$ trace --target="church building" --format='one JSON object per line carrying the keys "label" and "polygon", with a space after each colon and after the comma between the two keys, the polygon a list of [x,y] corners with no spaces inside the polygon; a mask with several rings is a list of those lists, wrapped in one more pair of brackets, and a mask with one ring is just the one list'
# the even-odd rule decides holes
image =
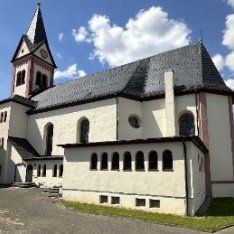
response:
{"label": "church building", "polygon": [[202,42],[195,43],[147,58],[60,84],[54,84],[54,73],[56,65],[51,52],[43,20],[40,3],[38,4],[28,31],[22,37],[12,59],[13,71],[10,97],[0,101],[0,184],[13,184],[17,182],[32,182],[41,187],[61,186],[63,199],[68,200],[134,209],[142,209],[147,211],[185,215],[194,215],[208,197],[234,197],[234,139],[232,106],[234,94],[226,85]]}

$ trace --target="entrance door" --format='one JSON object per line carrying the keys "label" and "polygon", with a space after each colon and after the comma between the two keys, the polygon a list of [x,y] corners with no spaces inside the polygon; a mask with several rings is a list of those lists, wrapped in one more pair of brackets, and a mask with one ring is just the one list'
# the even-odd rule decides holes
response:
{"label": "entrance door", "polygon": [[26,172],[26,182],[32,182],[33,172],[33,167],[30,163],[27,167]]}

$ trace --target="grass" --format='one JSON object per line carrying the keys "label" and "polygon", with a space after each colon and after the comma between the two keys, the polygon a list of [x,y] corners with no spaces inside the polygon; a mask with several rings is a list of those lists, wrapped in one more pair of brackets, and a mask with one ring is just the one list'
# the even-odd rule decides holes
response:
{"label": "grass", "polygon": [[163,214],[147,212],[136,210],[104,206],[89,204],[84,204],[76,202],[67,201],[63,200],[62,203],[65,207],[82,212],[100,215],[105,215],[121,217],[137,220],[156,223],[160,224],[180,226],[200,230],[210,232],[215,232],[226,227],[234,225],[234,199],[230,198],[221,198],[219,199],[213,199],[210,208],[205,216],[195,217],[189,217],[167,214]]}

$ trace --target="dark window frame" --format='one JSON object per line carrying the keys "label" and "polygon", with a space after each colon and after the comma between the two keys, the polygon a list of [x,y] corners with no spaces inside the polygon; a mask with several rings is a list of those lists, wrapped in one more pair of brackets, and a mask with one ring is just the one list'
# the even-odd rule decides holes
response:
{"label": "dark window frame", "polygon": [[85,144],[89,143],[89,137],[90,127],[90,123],[88,119],[87,118],[83,118],[80,123],[80,127],[79,132],[80,130],[80,142],[81,144]]}
{"label": "dark window frame", "polygon": [[138,151],[136,154],[135,161],[135,170],[138,171],[145,171],[145,164],[144,153],[142,151]]}
{"label": "dark window frame", "polygon": [[91,157],[90,158],[90,170],[97,170],[98,164],[98,155],[96,153],[92,153]]}
{"label": "dark window frame", "polygon": [[115,171],[118,170],[116,171],[120,170],[120,156],[118,152],[114,152],[112,155],[111,170],[113,171]]}
{"label": "dark window frame", "polygon": [[108,155],[105,151],[104,153],[102,153],[101,157],[101,161],[100,170],[108,170]]}
{"label": "dark window frame", "polygon": [[184,136],[194,136],[195,134],[195,129],[194,118],[195,120],[193,113],[190,112],[186,112],[182,114],[181,115],[179,119],[179,135]]}
{"label": "dark window frame", "polygon": [[127,152],[124,153],[123,158],[123,170],[126,171],[132,171],[132,157],[131,153],[127,151]]}
{"label": "dark window frame", "polygon": [[58,167],[56,163],[53,168],[53,177],[57,177],[57,175]]}
{"label": "dark window frame", "polygon": [[171,151],[169,150],[165,150],[163,153],[162,170],[165,171],[171,171],[175,170],[173,168],[174,165],[173,164],[173,155]]}
{"label": "dark window frame", "polygon": [[150,151],[149,153],[148,160],[148,170],[151,171],[158,171],[158,156],[157,152],[153,150],[154,151]]}

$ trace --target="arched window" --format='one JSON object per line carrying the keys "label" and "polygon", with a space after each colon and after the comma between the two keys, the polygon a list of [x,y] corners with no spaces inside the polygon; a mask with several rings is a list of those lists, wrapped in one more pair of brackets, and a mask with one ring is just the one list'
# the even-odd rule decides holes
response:
{"label": "arched window", "polygon": [[89,142],[89,120],[85,118],[85,119],[82,120],[80,124],[80,143],[84,144]]}
{"label": "arched window", "polygon": [[182,136],[191,136],[195,134],[194,117],[192,113],[185,113],[181,115],[179,119],[179,134]]}
{"label": "arched window", "polygon": [[53,177],[57,177],[57,165],[54,165],[53,173]]}
{"label": "arched window", "polygon": [[44,164],[43,168],[42,177],[46,177],[46,164]]}
{"label": "arched window", "polygon": [[91,156],[91,162],[90,169],[93,170],[97,170],[98,157],[96,153],[93,153]]}
{"label": "arched window", "polygon": [[19,86],[25,84],[25,72],[26,74],[25,70],[21,71],[20,71],[17,73],[16,86]]}
{"label": "arched window", "polygon": [[21,74],[21,85],[24,84],[25,84],[25,75],[26,73],[24,69]]}
{"label": "arched window", "polygon": [[20,85],[21,73],[22,72],[18,72],[17,75],[16,86],[19,86]]}
{"label": "arched window", "polygon": [[158,168],[158,156],[156,151],[151,151],[149,154],[149,170],[157,170]]}
{"label": "arched window", "polygon": [[45,153],[45,155],[50,156],[51,156],[53,148],[53,134],[54,128],[52,123],[48,123],[45,128],[45,150],[46,148]]}
{"label": "arched window", "polygon": [[59,170],[59,177],[62,177],[63,175],[63,165],[60,165]]}
{"label": "arched window", "polygon": [[0,163],[0,177],[2,174],[2,165]]}
{"label": "arched window", "polygon": [[131,153],[130,152],[126,152],[124,153],[123,162],[123,170],[131,170],[132,168],[132,160]]}
{"label": "arched window", "polygon": [[115,170],[119,170],[119,153],[115,152],[114,154],[113,152],[112,161],[112,168],[110,169]]}
{"label": "arched window", "polygon": [[45,75],[42,76],[42,81],[41,86],[42,88],[46,88],[47,86],[47,76]]}
{"label": "arched window", "polygon": [[173,159],[172,152],[169,150],[165,150],[163,153],[163,170],[173,170]]}
{"label": "arched window", "polygon": [[103,153],[101,157],[101,170],[107,170],[108,168],[108,154],[107,153]]}
{"label": "arched window", "polygon": [[37,170],[37,177],[40,177],[41,175],[41,165],[39,163]]}
{"label": "arched window", "polygon": [[144,170],[145,169],[144,162],[144,153],[140,151],[138,153],[137,151],[136,158],[136,163],[135,161],[136,165],[135,166],[136,170]]}
{"label": "arched window", "polygon": [[42,80],[42,76],[41,72],[37,72],[36,77],[36,86],[42,87],[41,86]]}

